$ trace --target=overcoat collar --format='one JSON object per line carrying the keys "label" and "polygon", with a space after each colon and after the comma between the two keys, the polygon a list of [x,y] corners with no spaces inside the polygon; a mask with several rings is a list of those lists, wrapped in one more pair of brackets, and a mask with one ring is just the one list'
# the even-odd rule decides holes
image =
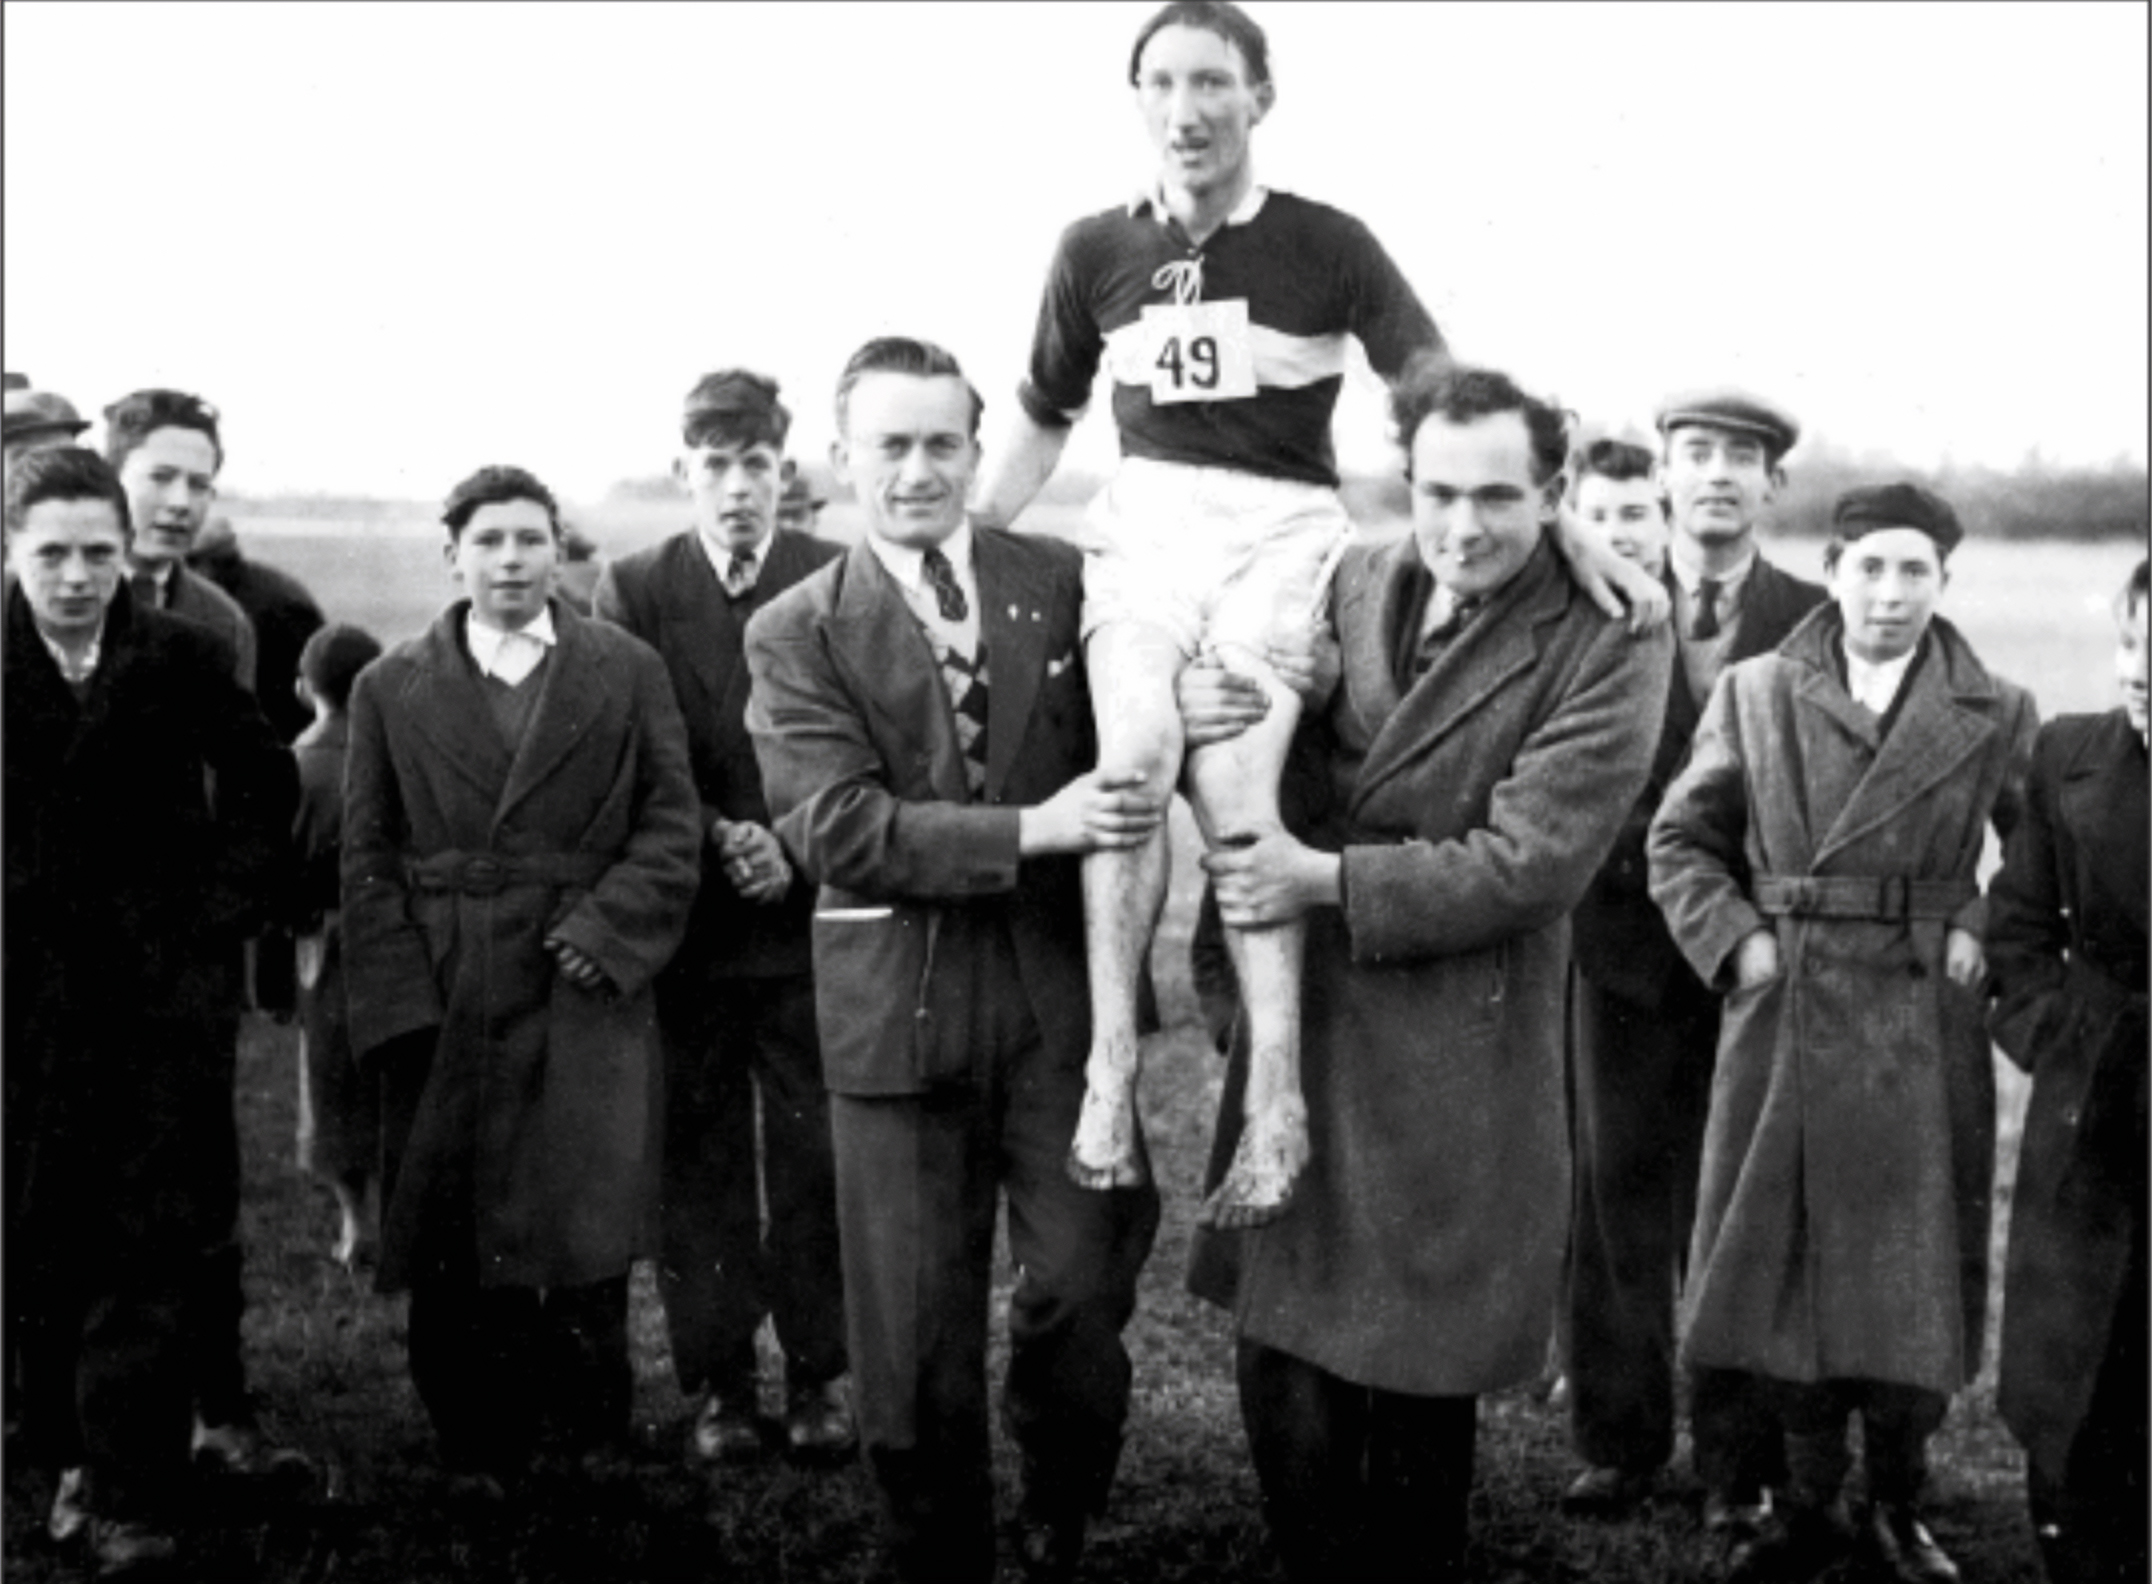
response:
{"label": "overcoat collar", "polygon": [[484,693],[484,684],[460,640],[469,601],[457,600],[440,615],[422,640],[404,692],[407,698],[423,688],[428,694],[423,707],[410,710],[414,727],[480,796],[496,796],[492,825],[496,828],[557,769],[576,743],[608,707],[624,707],[613,695],[616,683],[604,651],[591,639],[586,622],[558,600],[551,601],[557,639],[526,734],[512,752],[502,742]]}
{"label": "overcoat collar", "polygon": [[6,602],[6,662],[10,671],[23,679],[29,689],[28,702],[33,710],[72,725],[64,757],[71,760],[82,743],[109,718],[116,691],[144,660],[137,637],[139,625],[133,593],[123,577],[106,614],[99,660],[82,698],[78,700],[37,631],[26,596],[12,579],[8,580]]}
{"label": "overcoat collar", "polygon": [[1964,765],[1999,728],[2000,695],[1993,681],[1962,636],[1945,619],[1935,617],[1928,630],[1929,655],[1911,672],[1893,729],[1878,742],[1877,718],[1852,700],[1831,662],[1831,649],[1842,640],[1843,617],[1835,603],[1825,602],[1800,623],[1780,646],[1779,653],[1805,668],[1794,692],[1797,707],[1872,750],[1876,756],[1850,797],[1817,843],[1813,861],[1816,866],[1879,827]]}
{"label": "overcoat collar", "polygon": [[[830,628],[832,647],[863,694],[881,714],[888,729],[925,755],[932,789],[943,801],[969,802],[961,749],[947,695],[929,644],[898,585],[864,539],[849,550]],[[1001,534],[980,530],[974,533],[974,571],[979,593],[981,633],[988,652],[989,694],[987,797],[1000,797],[1021,742],[1045,666],[1046,603],[1048,593]]]}
{"label": "overcoat collar", "polygon": [[1385,783],[1431,753],[1537,659],[1542,646],[1541,628],[1562,616],[1571,596],[1568,578],[1544,540],[1517,576],[1491,597],[1483,610],[1422,676],[1400,695],[1391,666],[1394,630],[1410,600],[1420,564],[1417,543],[1409,533],[1377,553],[1366,572],[1341,592],[1338,617],[1347,687],[1346,707],[1356,711],[1371,740],[1352,798],[1356,811]]}

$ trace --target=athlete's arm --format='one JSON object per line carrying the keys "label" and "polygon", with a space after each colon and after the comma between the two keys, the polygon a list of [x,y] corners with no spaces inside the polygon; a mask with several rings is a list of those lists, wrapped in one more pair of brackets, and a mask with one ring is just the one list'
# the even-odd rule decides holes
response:
{"label": "athlete's arm", "polygon": [[975,494],[971,515],[976,526],[1005,529],[1030,503],[1055,471],[1071,432],[1071,425],[1048,426],[1019,409],[1012,431],[1001,448],[989,455],[989,465],[984,481]]}

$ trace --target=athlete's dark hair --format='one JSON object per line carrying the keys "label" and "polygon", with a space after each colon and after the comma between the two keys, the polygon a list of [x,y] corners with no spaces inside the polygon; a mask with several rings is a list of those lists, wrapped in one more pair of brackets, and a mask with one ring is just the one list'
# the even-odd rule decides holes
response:
{"label": "athlete's dark hair", "polygon": [[89,447],[71,446],[53,447],[22,454],[8,466],[5,484],[4,527],[9,536],[21,529],[31,508],[45,501],[104,500],[114,507],[123,536],[131,538],[132,524],[127,495],[114,467]]}
{"label": "athlete's dark hair", "polygon": [[848,406],[850,393],[861,378],[870,373],[897,373],[922,378],[953,377],[963,381],[970,405],[970,437],[977,438],[984,403],[953,355],[933,343],[905,337],[881,337],[868,341],[853,354],[842,373],[835,392],[835,410],[839,437],[848,434]]}
{"label": "athlete's dark hair", "polygon": [[345,711],[358,673],[382,652],[382,644],[363,628],[336,622],[313,632],[301,651],[298,668],[310,691],[333,711]]}
{"label": "athlete's dark hair", "polygon": [[2152,594],[2152,569],[2148,569],[2148,560],[2142,557],[2132,571],[2124,586],[2118,593],[2115,603],[2115,612],[2118,620],[2125,622],[2148,602],[2148,594]]}
{"label": "athlete's dark hair", "polygon": [[134,392],[104,408],[106,427],[105,458],[117,473],[129,455],[157,430],[170,427],[193,429],[211,440],[219,471],[224,461],[217,408],[197,396],[171,389],[153,388]]}
{"label": "athlete's dark hair", "polygon": [[1237,49],[1245,65],[1251,86],[1270,83],[1267,41],[1261,28],[1238,6],[1227,0],[1171,0],[1144,25],[1137,37],[1130,56],[1129,77],[1130,85],[1140,85],[1140,65],[1143,52],[1154,35],[1167,27],[1181,26],[1213,33]]}
{"label": "athlete's dark hair", "polygon": [[1422,425],[1433,415],[1452,423],[1469,423],[1513,411],[1523,417],[1532,450],[1532,473],[1535,484],[1545,484],[1561,473],[1566,457],[1570,415],[1565,409],[1529,395],[1500,371],[1456,364],[1442,354],[1423,353],[1411,364],[1392,390],[1391,414],[1398,443],[1405,452],[1406,477],[1410,479],[1412,443]]}
{"label": "athlete's dark hair", "polygon": [[444,504],[441,518],[453,540],[457,538],[479,507],[519,500],[530,500],[545,507],[554,538],[559,540],[562,530],[558,502],[546,486],[528,471],[515,466],[491,465],[481,468],[454,486]]}

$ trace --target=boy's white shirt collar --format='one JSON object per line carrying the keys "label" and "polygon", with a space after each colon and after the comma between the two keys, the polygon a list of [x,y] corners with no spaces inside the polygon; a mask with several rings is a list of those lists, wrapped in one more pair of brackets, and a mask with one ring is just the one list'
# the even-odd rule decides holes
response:
{"label": "boy's white shirt collar", "polygon": [[[729,546],[721,548],[698,527],[694,530],[696,538],[721,583],[725,581],[735,550]],[[746,548],[753,557],[757,576],[767,563],[769,549],[778,531],[774,521],[758,540]]]}
{"label": "boy's white shirt collar", "polygon": [[517,632],[501,629],[483,621],[474,607],[467,613],[466,638],[474,662],[484,675],[497,677],[513,685],[526,678],[558,640],[549,602],[531,622]]}
{"label": "boy's white shirt collar", "polygon": [[1855,700],[1878,716],[1887,713],[1919,648],[1918,642],[1897,659],[1873,663],[1862,660],[1840,641],[1846,664],[1848,691]]}

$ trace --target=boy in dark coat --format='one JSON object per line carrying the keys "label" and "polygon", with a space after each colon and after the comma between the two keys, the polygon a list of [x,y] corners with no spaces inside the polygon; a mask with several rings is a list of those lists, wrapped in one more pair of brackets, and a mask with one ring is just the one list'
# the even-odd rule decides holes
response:
{"label": "boy in dark coat", "polygon": [[2099,716],[2065,716],[2043,727],[2035,747],[2026,810],[1992,886],[1986,943],[1996,998],[1988,1023],[1996,1041],[2032,1078],[2013,1196],[2004,1307],[1999,1408],[2027,1452],[2029,1493],[2035,1530],[2051,1584],[2114,1584],[2145,1577],[2147,1554],[2147,1169],[2146,1165],[2148,820],[2146,635],[2148,568],[2140,559],[2118,601],[2117,667],[2124,707]]}
{"label": "boy in dark coat", "polygon": [[39,1454],[64,1471],[51,1522],[57,1538],[87,1532],[99,1569],[114,1571],[172,1555],[186,1465],[193,1390],[185,1314],[203,1258],[231,1232],[229,1162],[202,1142],[231,1127],[230,1028],[238,943],[275,904],[294,803],[293,765],[234,676],[230,646],[198,625],[138,607],[122,581],[131,521],[124,487],[96,454],[70,446],[22,458],[7,476],[5,1073],[7,1303],[22,1357],[25,1425]]}
{"label": "boy in dark coat", "polygon": [[683,726],[662,663],[642,642],[547,598],[560,527],[551,493],[522,469],[487,467],[459,484],[446,502],[447,556],[466,592],[423,636],[400,645],[362,673],[353,695],[341,879],[352,1045],[381,1072],[385,1143],[381,1291],[411,1290],[410,1365],[456,1483],[484,1495],[523,1476],[542,1443],[571,1456],[599,1451],[626,1434],[632,1382],[625,1333],[629,1265],[655,1249],[662,1079],[650,985],[677,946],[696,885],[702,833]]}

